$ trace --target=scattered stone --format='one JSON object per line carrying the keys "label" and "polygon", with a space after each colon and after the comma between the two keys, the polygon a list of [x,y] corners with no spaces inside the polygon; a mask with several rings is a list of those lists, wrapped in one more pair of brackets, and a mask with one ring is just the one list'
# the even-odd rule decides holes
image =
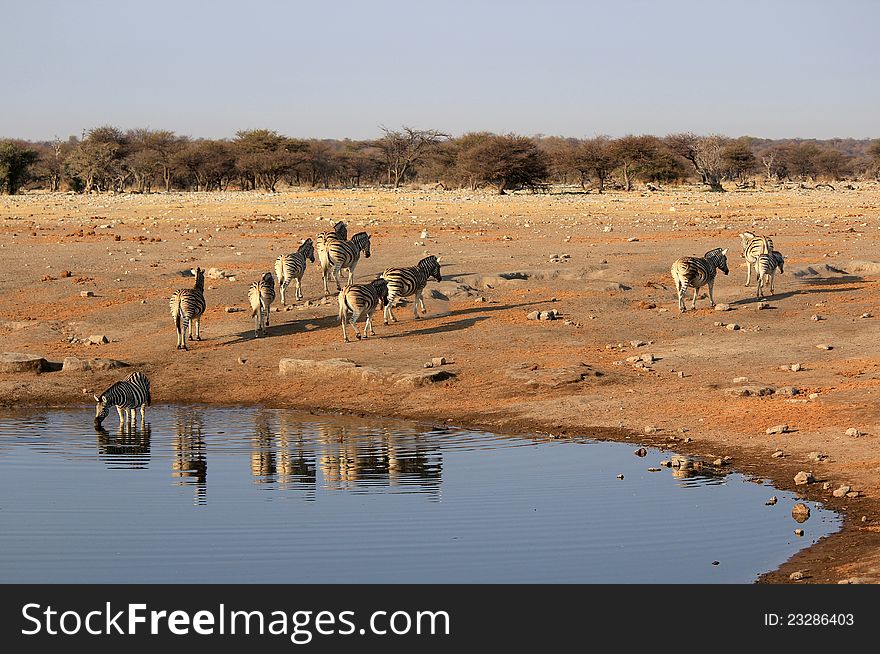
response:
{"label": "scattered stone", "polygon": [[810,515],[810,508],[803,503],[796,503],[792,508],[791,512],[793,519],[799,523],[802,523],[809,519]]}
{"label": "scattered stone", "polygon": [[861,495],[860,491],[856,491],[854,490],[849,492],[844,495],[848,498],[852,499],[860,497]]}
{"label": "scattered stone", "polygon": [[770,304],[766,302],[762,302],[757,305],[757,309],[760,310],[770,309]]}
{"label": "scattered stone", "polygon": [[827,454],[815,451],[809,453],[807,458],[812,462],[823,462],[831,458]]}
{"label": "scattered stone", "polygon": [[676,374],[678,374],[678,377],[683,379],[685,377],[685,373],[682,371],[680,371]]}
{"label": "scattered stone", "polygon": [[729,394],[741,397],[773,395],[775,389],[769,386],[749,385],[750,386],[745,386],[727,389],[725,392]]}
{"label": "scattered stone", "polygon": [[692,467],[693,463],[690,458],[682,455],[676,455],[672,457],[671,463],[671,467],[682,469],[682,468],[686,469]]}
{"label": "scattered stone", "polygon": [[725,328],[730,331],[737,331],[741,329],[741,326],[737,323],[730,323],[725,325]]}
{"label": "scattered stone", "polygon": [[106,335],[91,335],[84,341],[88,344],[92,344],[96,345],[105,344],[110,342]]}
{"label": "scattered stone", "polygon": [[773,458],[781,458],[785,456],[783,451],[781,450],[777,450],[773,452],[772,457]]}
{"label": "scattered stone", "polygon": [[804,535],[804,530],[799,528],[800,529],[795,529],[794,532],[795,535],[801,537]]}
{"label": "scattered stone", "polygon": [[109,370],[118,368],[127,367],[131,365],[126,362],[112,359],[102,358],[81,359],[76,357],[66,357],[63,362],[61,372],[99,371]]}
{"label": "scattered stone", "polygon": [[229,277],[229,274],[224,270],[212,267],[205,271],[205,277],[212,279],[221,279]]}
{"label": "scattered stone", "polygon": [[817,314],[813,314],[810,319],[813,321],[818,321],[825,320],[825,317]]}
{"label": "scattered stone", "polygon": [[636,456],[643,457],[647,455],[647,450],[642,447],[637,449],[634,453]]}
{"label": "scattered stone", "polygon": [[830,490],[832,484],[830,483],[832,482],[823,482],[822,486],[823,490]]}
{"label": "scattered stone", "polygon": [[6,352],[0,354],[0,373],[38,372],[43,372],[50,369],[50,364],[45,358],[22,353]]}
{"label": "scattered stone", "polygon": [[809,399],[814,400],[818,398],[820,394],[816,393],[812,393],[808,395],[808,397]]}
{"label": "scattered stone", "polygon": [[247,360],[247,359],[240,357],[238,357],[238,363],[242,365],[246,364]]}
{"label": "scattered stone", "polygon": [[80,296],[85,298],[88,297],[94,297],[94,292],[90,290],[85,290],[80,292]]}
{"label": "scattered stone", "polygon": [[544,311],[540,312],[539,317],[540,320],[555,320],[560,316],[556,310],[550,310],[548,311]]}
{"label": "scattered stone", "polygon": [[776,504],[778,502],[778,498],[775,496],[771,496],[765,503],[765,505],[772,506]]}
{"label": "scattered stone", "polygon": [[789,575],[789,579],[793,581],[798,581],[804,579],[806,576],[804,572],[802,571],[795,571]]}
{"label": "scattered stone", "polygon": [[482,296],[478,296],[474,301],[476,303],[484,303],[488,300],[486,298]]}
{"label": "scattered stone", "polygon": [[742,376],[744,377],[737,377],[733,378],[732,382],[735,383],[745,383],[749,381],[749,379],[750,378]]}
{"label": "scattered stone", "polygon": [[433,357],[431,360],[432,366],[437,367],[442,366],[447,364],[447,360],[443,357]]}
{"label": "scattered stone", "polygon": [[838,584],[862,584],[871,583],[871,579],[866,577],[851,577],[838,581]]}
{"label": "scattered stone", "polygon": [[845,435],[847,436],[854,437],[859,437],[865,434],[858,429],[853,427],[846,429]]}
{"label": "scattered stone", "polygon": [[731,306],[729,304],[723,303],[719,303],[715,305],[714,310],[717,311],[727,311],[731,310]]}
{"label": "scattered stone", "polygon": [[244,310],[243,308],[239,307],[230,306],[225,308],[226,313],[230,313],[243,312]]}
{"label": "scattered stone", "polygon": [[815,479],[811,472],[801,471],[795,475],[794,480],[797,485],[802,485],[809,484],[815,482]]}
{"label": "scattered stone", "polygon": [[818,344],[817,343],[816,348],[823,350],[832,350],[833,346],[829,344]]}
{"label": "scattered stone", "polygon": [[716,560],[712,562],[712,565],[715,566],[720,565],[720,561]]}
{"label": "scattered stone", "polygon": [[785,424],[779,424],[781,425],[776,425],[766,429],[766,434],[770,435],[774,434],[785,433],[789,433],[790,429],[789,425]]}
{"label": "scattered stone", "polygon": [[846,496],[852,489],[849,485],[842,485],[836,489],[832,492],[832,496],[840,498]]}
{"label": "scattered stone", "polygon": [[798,372],[798,371],[802,370],[802,365],[799,363],[795,363],[790,366],[790,370],[794,372]]}
{"label": "scattered stone", "polygon": [[792,386],[777,388],[774,393],[775,395],[790,396],[794,396],[800,394],[800,390],[796,387]]}
{"label": "scattered stone", "polygon": [[652,434],[656,433],[660,431],[658,427],[652,426],[647,426],[645,427],[644,428],[644,433],[647,434]]}
{"label": "scattered stone", "polygon": [[638,242],[639,240],[639,239],[635,237],[631,237],[626,240],[629,242]]}
{"label": "scattered stone", "polygon": [[629,342],[632,347],[639,347],[646,346],[648,343],[644,341],[640,340],[633,340]]}
{"label": "scattered stone", "polygon": [[530,320],[539,320],[540,315],[540,311],[532,311],[527,314],[527,319]]}
{"label": "scattered stone", "polygon": [[871,313],[867,312],[862,314],[861,313],[861,318],[870,318],[874,316]]}

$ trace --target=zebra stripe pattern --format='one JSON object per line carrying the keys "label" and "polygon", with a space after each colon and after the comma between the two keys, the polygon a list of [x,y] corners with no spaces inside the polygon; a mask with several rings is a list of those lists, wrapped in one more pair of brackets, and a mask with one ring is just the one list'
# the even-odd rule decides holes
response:
{"label": "zebra stripe pattern", "polygon": [[763,297],[763,289],[764,285],[769,283],[769,287],[771,295],[774,293],[774,287],[775,273],[778,268],[780,274],[784,273],[784,260],[783,255],[779,252],[774,250],[771,254],[764,254],[758,255],[755,263],[755,267],[757,278],[757,297]]}
{"label": "zebra stripe pattern", "polygon": [[338,290],[342,289],[339,277],[340,271],[344,268],[348,270],[348,280],[347,285],[351,285],[353,281],[355,268],[363,251],[365,259],[370,257],[370,236],[365,232],[359,232],[346,241],[330,238],[325,241],[326,257],[326,267],[323,272],[325,293],[329,294],[329,274],[332,269]]}
{"label": "zebra stripe pattern", "polygon": [[708,252],[702,257],[681,257],[672,264],[671,273],[676,286],[677,295],[680,312],[685,312],[685,295],[689,287],[694,288],[694,295],[691,309],[695,309],[698,289],[708,284],[710,306],[715,307],[713,290],[716,273],[720,269],[726,276],[729,272],[726,257],[727,249],[716,248]]}
{"label": "zebra stripe pattern", "polygon": [[388,301],[388,284],[383,278],[379,277],[366,284],[349,285],[342,289],[338,295],[339,311],[339,319],[342,326],[344,341],[349,342],[345,326],[346,320],[350,322],[355,331],[356,339],[362,339],[356,323],[362,315],[366,315],[363,338],[367,338],[368,334],[375,336],[372,324],[372,316],[377,306],[385,306]]}
{"label": "zebra stripe pattern", "polygon": [[266,335],[269,324],[269,320],[271,305],[275,299],[274,279],[271,272],[265,272],[260,280],[251,284],[248,295],[255,323],[255,337],[258,338],[261,332]]}
{"label": "zebra stripe pattern", "polygon": [[742,256],[746,259],[747,265],[747,278],[745,286],[750,286],[752,267],[756,261],[757,257],[763,254],[771,254],[774,249],[773,243],[771,238],[766,236],[757,236],[750,232],[745,232],[740,234],[742,245]]}
{"label": "zebra stripe pattern", "polygon": [[300,301],[303,297],[301,290],[301,281],[307,267],[307,261],[315,262],[314,246],[312,239],[308,238],[300,246],[297,252],[279,256],[275,263],[275,272],[278,280],[282,305],[286,305],[286,290],[293,279],[295,283],[295,299]]}
{"label": "zebra stripe pattern", "polygon": [[177,332],[177,349],[187,350],[186,339],[186,333],[189,328],[189,340],[200,340],[200,320],[206,308],[204,293],[204,270],[198,267],[195,271],[196,279],[194,287],[190,289],[181,289],[174,292],[169,302],[171,313]]}
{"label": "zebra stripe pattern", "polygon": [[418,309],[420,305],[423,313],[427,313],[423,298],[423,292],[429,279],[433,278],[438,282],[442,281],[439,258],[433,255],[421,259],[414,267],[388,268],[380,276],[388,282],[388,301],[384,307],[384,324],[388,324],[389,320],[397,322],[391,309],[397,300],[405,297],[414,296],[413,307],[414,318],[419,320]]}
{"label": "zebra stripe pattern", "polygon": [[347,227],[344,222],[340,221],[333,225],[333,229],[330,231],[321,232],[316,235],[315,247],[321,269],[325,271],[329,269],[329,265],[327,261],[327,256],[326,243],[328,239],[335,239],[343,241],[347,241]]}
{"label": "zebra stripe pattern", "polygon": [[145,416],[145,406],[151,406],[150,383],[146,375],[140,372],[134,372],[124,380],[115,383],[100,395],[94,395],[96,402],[95,426],[99,427],[108,414],[111,407],[115,406],[119,415],[120,425],[127,424],[129,415],[132,426],[136,422],[136,410],[140,407],[142,423]]}

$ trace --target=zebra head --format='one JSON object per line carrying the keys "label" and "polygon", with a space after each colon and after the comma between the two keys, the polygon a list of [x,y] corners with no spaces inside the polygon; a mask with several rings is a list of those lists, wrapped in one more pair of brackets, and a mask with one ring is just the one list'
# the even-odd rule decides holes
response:
{"label": "zebra head", "polygon": [[429,279],[432,277],[438,282],[442,281],[440,269],[440,258],[432,255],[421,260],[417,265],[417,267],[424,271]]}
{"label": "zebra head", "polygon": [[341,221],[335,223],[333,227],[334,235],[338,238],[342,240],[347,240],[347,227],[345,223]]}
{"label": "zebra head", "polygon": [[779,252],[774,250],[772,254],[775,263],[780,273],[780,274],[784,273],[784,259],[783,255]]}
{"label": "zebra head", "polygon": [[196,279],[194,288],[203,291],[204,289],[204,283],[205,273],[204,269],[198,267],[194,272]]}
{"label": "zebra head", "polygon": [[361,232],[356,234],[351,238],[351,242],[358,246],[364,253],[365,258],[370,258],[370,236],[365,232]]}
{"label": "zebra head", "polygon": [[96,393],[93,398],[97,401],[96,412],[94,421],[96,427],[99,427],[108,414],[110,409],[110,407],[105,396],[103,395],[99,397]]}
{"label": "zebra head", "polygon": [[311,238],[307,238],[300,246],[297,251],[313,263],[315,262],[314,247],[314,243]]}
{"label": "zebra head", "polygon": [[721,270],[725,275],[729,274],[726,255],[729,249],[714,248],[716,249],[711,250],[704,255],[705,259],[715,265],[716,268]]}
{"label": "zebra head", "polygon": [[263,283],[268,285],[274,289],[274,278],[271,272],[265,272],[261,278]]}

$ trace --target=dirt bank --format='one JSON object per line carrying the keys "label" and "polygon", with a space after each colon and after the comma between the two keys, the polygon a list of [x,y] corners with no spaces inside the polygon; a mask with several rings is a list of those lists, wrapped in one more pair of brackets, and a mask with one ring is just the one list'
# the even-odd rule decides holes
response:
{"label": "dirt bank", "polygon": [[[853,190],[772,189],[714,194],[691,188],[652,192],[496,196],[464,192],[362,190],[96,196],[40,194],[0,198],[0,351],[34,354],[58,365],[67,357],[119,359],[148,373],[157,403],[263,404],[421,419],[512,433],[583,434],[658,445],[704,458],[732,457],[734,467],[845,513],[845,530],[802,552],[762,581],[787,584],[792,570],[806,571],[803,583],[880,580],[880,459],[878,455],[880,368],[877,243],[880,226],[880,186],[865,184]],[[271,314],[269,336],[255,340],[249,310],[245,312],[248,285],[274,266],[275,258],[339,219],[371,234],[373,256],[358,263],[357,280],[367,280],[389,265],[412,265],[427,254],[441,254],[444,282],[428,284],[427,315],[415,322],[409,304],[396,310],[399,322],[385,327],[377,314],[376,338],[344,344],[333,298],[325,301],[317,267],[309,267],[303,282],[305,301]],[[0,403],[7,405],[85,405],[125,370],[59,371],[0,373]],[[700,255],[714,247],[729,247],[730,275],[718,278],[714,298],[730,310],[714,312],[701,297],[694,312],[678,313],[668,267],[680,255]],[[771,234],[787,265],[764,309],[753,286],[746,288],[738,234],[746,229]],[[207,282],[201,341],[179,353],[167,303],[173,290],[193,284],[190,268],[216,268]],[[343,357],[380,374],[359,376],[344,372],[279,374],[280,358],[320,361]],[[421,371],[433,357],[446,357],[449,379],[421,385],[401,378]],[[810,470],[817,482],[795,487],[794,474]],[[553,309],[558,320],[529,320],[528,313]],[[831,492],[845,483],[859,496],[836,498]],[[787,423],[788,432],[768,435],[767,428]],[[105,335],[109,343],[88,344],[92,335]]]}

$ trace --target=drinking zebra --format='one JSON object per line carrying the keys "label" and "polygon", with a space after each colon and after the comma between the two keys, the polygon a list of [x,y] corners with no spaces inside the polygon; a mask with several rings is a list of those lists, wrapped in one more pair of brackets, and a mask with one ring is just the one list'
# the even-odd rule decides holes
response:
{"label": "drinking zebra", "polygon": [[318,233],[316,237],[315,246],[320,266],[323,271],[328,269],[326,249],[326,243],[328,239],[337,239],[343,241],[347,241],[347,227],[344,222],[340,221],[333,225],[333,230]]}
{"label": "drinking zebra", "polygon": [[248,297],[252,310],[252,316],[255,322],[255,337],[258,338],[261,332],[266,335],[270,317],[271,306],[275,298],[274,279],[271,272],[265,272],[260,280],[252,283],[249,289]]}
{"label": "drinking zebra", "polygon": [[716,274],[718,269],[722,270],[726,276],[729,272],[726,255],[727,249],[716,248],[706,253],[703,257],[681,257],[672,264],[671,273],[676,286],[679,308],[681,312],[685,312],[685,304],[684,299],[688,287],[694,287],[694,295],[691,309],[695,309],[698,289],[707,284],[711,307],[715,306],[713,290]]}
{"label": "drinking zebra", "polygon": [[392,307],[398,299],[415,295],[413,302],[413,313],[415,319],[419,319],[418,308],[420,304],[423,313],[427,313],[423,298],[423,292],[429,279],[433,278],[438,282],[442,281],[440,269],[440,258],[433,255],[421,259],[414,267],[387,268],[380,276],[388,282],[388,301],[384,307],[384,324],[388,325],[388,320],[397,321],[392,312]]}
{"label": "drinking zebra", "polygon": [[329,274],[332,270],[336,282],[337,290],[342,290],[339,277],[340,270],[344,268],[349,272],[347,285],[351,285],[353,280],[355,268],[363,251],[365,259],[370,257],[370,236],[365,232],[359,232],[349,240],[345,241],[334,238],[325,239],[325,248],[326,262],[322,261],[325,294],[329,294]]}
{"label": "drinking zebra", "polygon": [[194,287],[189,289],[181,289],[174,292],[169,302],[171,313],[177,332],[177,349],[187,350],[186,339],[186,332],[188,327],[190,340],[200,340],[200,319],[204,312],[206,307],[204,295],[204,270],[199,267],[195,272],[196,279]]}
{"label": "drinking zebra", "polygon": [[746,259],[747,267],[747,278],[745,286],[749,286],[751,277],[752,267],[755,263],[757,257],[763,254],[771,254],[773,251],[773,243],[771,238],[766,236],[757,236],[750,232],[744,232],[739,235],[742,242],[742,256]]}
{"label": "drinking zebra", "polygon": [[303,298],[301,290],[301,281],[307,266],[306,260],[315,262],[314,246],[312,239],[308,238],[298,248],[297,252],[279,256],[275,263],[275,272],[278,280],[282,305],[286,305],[286,290],[292,280],[295,280],[295,299],[299,300]]}
{"label": "drinking zebra", "polygon": [[755,264],[757,279],[757,297],[763,297],[763,286],[769,282],[770,295],[774,294],[774,287],[775,273],[778,268],[780,274],[784,273],[784,256],[779,252],[775,250],[770,255],[766,254],[762,254],[757,257]]}
{"label": "drinking zebra", "polygon": [[120,425],[127,424],[129,415],[132,426],[136,422],[136,410],[140,407],[142,423],[145,417],[145,406],[151,406],[150,383],[146,375],[140,372],[134,372],[124,380],[116,382],[100,395],[94,395],[96,402],[95,427],[99,428],[108,414],[111,407],[115,406],[119,415]]}
{"label": "drinking zebra", "polygon": [[375,336],[372,324],[372,316],[377,306],[386,306],[388,301],[388,285],[385,279],[378,277],[367,284],[348,285],[338,294],[339,316],[345,342],[349,342],[346,331],[345,324],[348,319],[356,332],[356,338],[360,339],[361,337],[356,323],[362,315],[366,316],[363,338],[367,338],[368,334]]}

